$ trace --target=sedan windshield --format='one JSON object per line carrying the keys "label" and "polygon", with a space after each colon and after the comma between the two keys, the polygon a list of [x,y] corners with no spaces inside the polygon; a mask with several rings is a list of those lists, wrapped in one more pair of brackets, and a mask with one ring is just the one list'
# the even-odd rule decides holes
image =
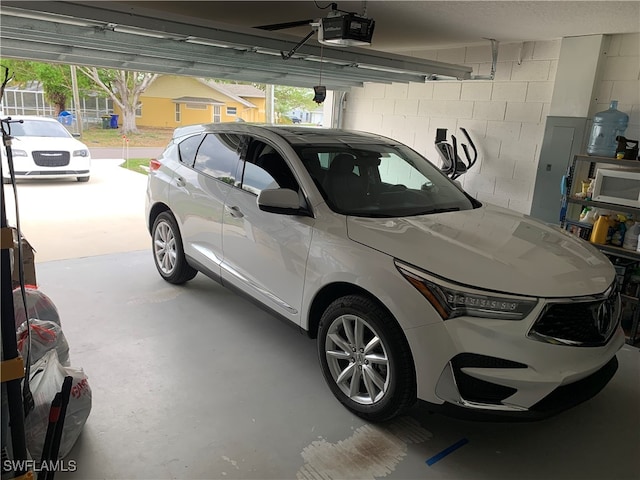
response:
{"label": "sedan windshield", "polygon": [[62,137],[67,138],[72,136],[62,125],[56,122],[33,120],[24,120],[24,123],[11,123],[11,132],[13,136],[20,137],[28,136],[39,137]]}
{"label": "sedan windshield", "polygon": [[347,215],[366,217],[396,217],[431,214],[471,209],[481,205],[463,192],[435,166],[405,145],[353,145],[336,144],[332,145],[295,145],[295,149],[328,204],[334,211]]}

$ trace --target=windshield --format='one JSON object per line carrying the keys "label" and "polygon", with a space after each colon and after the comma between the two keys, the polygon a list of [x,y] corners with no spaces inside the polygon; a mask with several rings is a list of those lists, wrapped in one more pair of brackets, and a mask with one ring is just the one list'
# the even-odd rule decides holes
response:
{"label": "windshield", "polygon": [[403,145],[356,145],[352,147],[342,144],[329,145],[299,145],[294,147],[330,207],[338,213],[364,217],[399,217],[464,210],[475,208],[481,205],[459,189],[438,168],[409,148]]}
{"label": "windshield", "polygon": [[26,119],[21,123],[11,123],[11,135],[17,137],[31,136],[42,137],[63,137],[67,138],[72,136],[62,125],[56,122],[54,122]]}

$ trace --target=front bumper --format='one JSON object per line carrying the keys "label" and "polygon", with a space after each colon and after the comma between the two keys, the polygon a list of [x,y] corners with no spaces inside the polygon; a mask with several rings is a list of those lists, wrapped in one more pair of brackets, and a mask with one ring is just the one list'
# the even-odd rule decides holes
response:
{"label": "front bumper", "polygon": [[483,413],[493,416],[518,416],[524,419],[548,416],[589,399],[601,390],[613,376],[617,368],[616,352],[624,345],[624,334],[617,321],[612,334],[604,344],[596,346],[581,346],[560,343],[529,335],[533,326],[549,303],[542,300],[533,312],[523,321],[510,321],[464,317],[447,320],[407,331],[407,336],[416,364],[419,399],[454,411],[461,410],[476,414]]}
{"label": "front bumper", "polygon": [[[62,178],[85,177],[90,176],[91,164],[92,161],[90,157],[71,156],[69,153],[69,159],[62,165],[47,165],[37,164],[32,157],[14,156],[13,161],[14,171],[16,179],[23,179],[44,178],[51,179]],[[6,164],[6,159],[3,158],[3,176],[9,177],[9,170]]]}
{"label": "front bumper", "polygon": [[428,402],[422,402],[427,404],[426,408],[459,418],[486,421],[533,421],[547,418],[578,405],[592,398],[604,388],[614,376],[618,368],[618,360],[616,355],[600,369],[592,374],[576,382],[556,388],[553,392],[528,409],[513,409],[469,408],[469,405],[446,402],[442,404],[435,404]]}
{"label": "front bumper", "polygon": [[46,178],[60,178],[77,177],[90,176],[90,170],[46,170],[48,171],[40,170],[34,170],[32,171],[15,171],[15,175],[16,179]]}

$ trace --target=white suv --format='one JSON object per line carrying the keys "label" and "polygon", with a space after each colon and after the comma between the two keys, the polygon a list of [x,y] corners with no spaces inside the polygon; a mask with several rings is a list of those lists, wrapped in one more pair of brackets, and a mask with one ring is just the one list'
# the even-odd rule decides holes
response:
{"label": "white suv", "polygon": [[297,325],[317,341],[320,364],[329,387],[341,403],[360,416],[373,421],[388,419],[419,400],[465,412],[476,411],[525,417],[543,417],[586,400],[602,389],[617,370],[616,353],[625,341],[619,322],[620,307],[613,268],[608,259],[582,240],[519,213],[475,201],[431,163],[403,144],[377,135],[337,130],[230,123],[179,127],[161,157],[151,162],[146,202],[154,259],[160,275],[170,283],[182,284],[200,272],[259,301],[265,308]]}

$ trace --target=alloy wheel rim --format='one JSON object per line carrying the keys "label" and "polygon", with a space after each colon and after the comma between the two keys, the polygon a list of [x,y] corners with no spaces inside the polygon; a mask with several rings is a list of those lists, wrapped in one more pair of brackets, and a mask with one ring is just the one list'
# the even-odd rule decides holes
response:
{"label": "alloy wheel rim", "polygon": [[166,222],[162,222],[157,225],[154,235],[154,250],[156,262],[163,274],[170,275],[175,268],[177,255],[176,238],[170,226]]}
{"label": "alloy wheel rim", "polygon": [[326,335],[325,348],[325,354],[329,370],[335,383],[345,395],[358,404],[367,405],[373,404],[383,398],[389,388],[391,377],[391,371],[389,367],[389,360],[385,346],[375,329],[363,319],[357,315],[347,314],[336,318],[332,323]]}

